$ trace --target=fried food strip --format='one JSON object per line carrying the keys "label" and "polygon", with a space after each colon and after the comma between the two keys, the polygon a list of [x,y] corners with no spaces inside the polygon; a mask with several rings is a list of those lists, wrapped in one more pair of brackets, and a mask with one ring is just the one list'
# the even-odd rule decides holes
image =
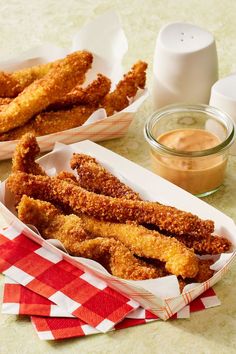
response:
{"label": "fried food strip", "polygon": [[10,73],[4,72],[0,72],[0,97],[4,97],[8,98],[11,97],[15,97],[34,81],[37,79],[40,79],[47,74],[50,69],[56,64],[58,64],[61,60],[56,61],[52,62],[27,68]]}
{"label": "fried food strip", "polygon": [[140,280],[151,279],[161,277],[165,275],[165,271],[157,269],[153,266],[149,265],[142,261],[135,258],[128,248],[126,248],[123,244],[119,242],[114,239],[98,238],[88,240],[84,241],[79,245],[75,243],[73,245],[73,249],[75,249],[73,255],[88,258],[95,260],[101,264],[113,275],[124,279],[135,280]]}
{"label": "fried food strip", "polygon": [[[46,110],[56,110],[65,109],[75,105],[96,105],[103,99],[105,95],[109,93],[111,85],[110,79],[105,76],[101,74],[97,74],[97,79],[90,84],[84,88],[78,85],[73,88],[72,91],[67,94],[58,101],[48,106]],[[0,109],[3,109],[2,105],[6,105],[13,101],[13,99],[8,97],[4,98],[0,98]]]}
{"label": "fried food strip", "polygon": [[208,235],[208,236],[204,238],[200,238],[196,239],[191,237],[187,235],[183,236],[175,236],[175,238],[184,244],[189,248],[193,248],[196,253],[200,255],[211,254],[209,255],[214,255],[222,253],[229,251],[229,250],[231,246],[231,242],[227,239],[224,237],[217,236],[213,235]]}
{"label": "fried food strip", "polygon": [[24,135],[17,145],[14,152],[12,160],[12,171],[15,172],[23,172],[30,173],[36,175],[46,175],[45,171],[42,168],[39,164],[35,162],[36,157],[39,155],[40,151],[38,144],[34,135],[29,133]]}
{"label": "fried food strip", "polygon": [[[132,199],[140,200],[138,194],[121,182],[103,167],[93,158],[87,155],[79,154],[73,154],[71,161],[71,168],[76,169],[79,177],[77,181],[81,187],[89,191],[117,198]],[[230,249],[231,245],[230,241],[223,237],[210,235],[205,238],[193,238],[187,235],[182,236],[175,236],[176,239],[184,244],[189,248],[193,248],[196,253],[201,255],[206,254],[214,255],[226,252]],[[63,176],[61,176],[62,180]]]}
{"label": "fried food strip", "polygon": [[[156,258],[162,261],[166,262],[166,270],[174,274],[186,277],[194,277],[198,270],[198,260],[194,253],[176,240],[159,234],[160,233],[150,231],[141,226],[123,224],[110,223],[96,220],[92,218],[86,218],[83,214],[83,226],[88,232],[100,237],[109,237],[116,238],[132,250],[135,254],[149,258]],[[76,212],[80,214],[86,210],[85,206],[86,202],[85,198],[87,193],[94,195],[93,193],[85,192],[73,183],[69,183],[55,178],[51,178],[43,176],[35,176],[22,173],[17,173],[10,176],[7,184],[10,189],[15,195],[18,202],[23,194],[37,198],[53,202],[58,205],[69,206]],[[75,195],[74,188],[82,190],[78,196],[81,202],[79,209],[78,204],[75,206],[72,200]],[[90,207],[100,208],[99,202],[95,200],[95,204]],[[100,216],[105,216],[100,209]],[[70,199],[72,203],[67,203]],[[120,198],[120,203],[123,201]]]}
{"label": "fried food strip", "polygon": [[101,107],[105,108],[108,116],[120,111],[127,107],[129,104],[129,99],[135,96],[139,88],[143,89],[145,87],[146,79],[146,75],[147,63],[140,61],[138,61],[127,74],[125,74],[123,79],[118,83],[114,91],[106,95],[100,105]]}
{"label": "fried food strip", "polygon": [[81,187],[91,192],[117,198],[131,199],[136,200],[140,200],[139,195],[113,175],[97,162],[96,159],[90,156],[82,154],[73,154],[70,164],[72,169],[77,171],[78,175],[78,182]]}
{"label": "fried food strip", "polygon": [[138,280],[154,278],[164,275],[164,270],[159,270],[155,267],[147,264],[143,261],[136,259],[130,251],[121,243],[113,239],[97,238],[92,238],[83,228],[83,224],[78,216],[72,214],[66,216],[61,213],[59,209],[55,208],[51,203],[35,200],[24,195],[18,207],[18,216],[23,222],[35,225],[45,239],[54,238],[62,242],[64,246],[71,255],[89,258],[98,261],[114,275],[126,279]]}
{"label": "fried food strip", "polygon": [[[212,277],[214,273],[214,270],[210,269],[210,266],[215,262],[212,260],[199,260],[199,270],[196,277],[194,279],[195,282],[201,283],[206,281]],[[193,282],[192,278],[189,282]]]}
{"label": "fried food strip", "polygon": [[77,85],[65,97],[54,103],[47,108],[49,110],[58,110],[67,108],[76,105],[90,105],[95,106],[99,104],[99,103],[104,97],[110,91],[111,83],[110,79],[105,76],[101,74],[97,74],[97,79],[87,86],[88,87],[83,88]]}
{"label": "fried food strip", "polygon": [[[65,100],[60,103],[59,101],[55,102],[50,107],[54,109],[69,107],[73,103],[77,102],[76,104],[82,103],[86,106],[76,106],[71,109],[45,112],[31,119],[25,124],[14,129],[10,129],[4,134],[0,134],[0,141],[7,141],[19,139],[24,134],[28,132],[34,133],[37,136],[46,135],[60,131],[74,128],[83,124],[93,112],[98,108],[97,106],[105,108],[108,116],[112,115],[114,112],[122,110],[129,105],[129,98],[134,97],[138,89],[145,87],[146,75],[145,71],[148,64],[142,62],[138,62],[129,73],[125,75],[124,79],[119,83],[114,91],[104,96],[110,87],[110,80],[100,75],[88,88],[83,90],[77,86],[73,91],[66,96]],[[3,112],[0,111],[0,133],[1,131],[1,114],[9,107],[4,105],[2,109]],[[44,121],[44,125],[42,127],[42,120]],[[103,96],[105,98],[100,102],[100,101]],[[95,89],[99,86],[99,90]],[[93,102],[95,106],[91,106]]]}
{"label": "fried food strip", "polygon": [[8,132],[0,135],[0,141],[4,141],[15,140],[20,139],[23,135],[27,133],[31,133],[37,136],[42,136],[58,132],[65,130],[70,129],[83,125],[89,117],[97,108],[93,106],[78,106],[71,109],[56,111],[44,112],[38,115],[22,126],[11,130]]}
{"label": "fried food strip", "polygon": [[74,107],[71,109],[63,110],[55,112],[54,111],[44,112],[33,118],[23,126],[13,129],[6,133],[0,135],[0,141],[6,141],[19,139],[24,133],[30,132],[38,136],[45,135],[68,129],[74,128],[83,124],[96,109],[96,106],[101,99],[110,89],[110,80],[99,73],[97,80],[93,81],[88,87],[84,89],[77,87],[62,100],[55,103],[47,108],[64,108],[76,103],[79,104],[87,104],[90,106],[84,106]]}
{"label": "fried food strip", "polygon": [[62,171],[60,172],[55,176],[59,179],[64,180],[65,180],[71,183],[75,183],[73,184],[78,185],[78,183],[77,179],[73,173],[66,171]]}
{"label": "fried food strip", "polygon": [[92,60],[92,56],[90,53],[81,51],[82,52],[76,52],[69,55],[64,59],[55,65],[53,67],[43,78],[35,81],[30,85],[0,112],[0,132],[3,133],[22,125],[35,115],[59,99],[65,94],[69,92],[75,85],[84,81],[85,73],[91,66]]}
{"label": "fried food strip", "polygon": [[181,275],[184,277],[194,277],[198,271],[198,260],[193,251],[183,246],[176,240],[166,237],[155,231],[151,231],[142,226],[133,224],[121,224],[101,221],[84,215],[80,215],[83,222],[83,228],[88,232],[99,237],[111,237],[120,241],[135,254],[140,257],[143,257],[157,259],[165,263],[165,268],[167,272],[177,275]]}
{"label": "fried food strip", "polygon": [[180,289],[181,292],[186,285],[192,283],[202,283],[208,280],[213,276],[214,272],[214,270],[210,269],[210,267],[214,262],[214,261],[210,259],[206,260],[199,259],[199,270],[195,278],[193,279],[187,278],[189,279],[184,279],[180,277],[178,278]]}
{"label": "fried food strip", "polygon": [[71,208],[75,214],[79,214],[84,213],[91,216],[105,220],[118,222],[135,221],[140,224],[149,223],[158,226],[160,230],[164,230],[176,235],[183,235],[187,234],[196,237],[204,237],[212,233],[214,229],[214,223],[209,220],[203,220],[193,214],[179,210],[174,207],[167,206],[158,204],[154,202],[128,200],[108,197],[89,192],[78,186],[73,183],[59,179],[45,176],[35,176],[19,172],[11,175],[8,179],[7,185],[17,198],[25,194],[40,199],[63,204]]}

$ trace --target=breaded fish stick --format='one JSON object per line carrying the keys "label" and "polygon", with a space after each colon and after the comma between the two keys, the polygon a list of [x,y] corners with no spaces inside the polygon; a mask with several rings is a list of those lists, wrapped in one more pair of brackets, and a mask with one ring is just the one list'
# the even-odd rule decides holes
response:
{"label": "breaded fish stick", "polygon": [[[132,199],[140,199],[137,193],[122,183],[114,176],[103,168],[95,159],[90,156],[81,154],[73,154],[71,161],[71,169],[77,169],[78,175],[77,183],[83,188],[89,191],[117,198]],[[187,235],[181,236],[174,236],[176,239],[184,244],[189,248],[193,248],[196,253],[201,255],[206,254],[214,255],[226,252],[230,249],[231,243],[227,238],[210,235],[204,238],[194,238]],[[63,179],[63,176],[61,173],[60,178]],[[71,178],[75,178],[73,174]],[[64,179],[66,179],[65,175]]]}
{"label": "breaded fish stick", "polygon": [[0,135],[0,141],[5,141],[16,140],[22,137],[26,133],[30,132],[36,136],[41,136],[77,127],[82,125],[97,108],[97,106],[102,97],[110,90],[110,80],[102,75],[98,75],[98,78],[87,87],[83,89],[75,88],[78,91],[72,95],[72,93],[67,94],[73,96],[65,96],[65,99],[57,102],[46,109],[52,108],[67,107],[72,105],[73,100],[78,103],[85,104],[83,105],[56,111],[47,111],[37,115],[22,126],[18,127]]}
{"label": "breaded fish stick", "polygon": [[[111,85],[110,79],[105,76],[101,74],[97,74],[97,79],[90,84],[84,88],[78,85],[73,88],[72,91],[63,97],[58,101],[48,106],[46,110],[55,110],[64,109],[70,107],[74,105],[96,105],[103,99],[105,95],[109,93]],[[13,98],[0,98],[0,109],[4,109],[3,105],[6,105],[13,101]]]}
{"label": "breaded fish stick", "polygon": [[[26,223],[31,223],[37,227],[44,237],[48,238],[57,231],[56,238],[61,240],[74,254],[73,248],[76,240],[79,236],[74,236],[73,241],[71,234],[76,235],[78,232],[74,232],[73,226],[75,223],[75,230],[79,229],[83,229],[83,238],[85,233],[94,237],[102,237],[115,239],[119,241],[133,253],[141,257],[158,259],[166,263],[165,267],[168,272],[185,277],[194,277],[198,271],[198,260],[193,252],[177,241],[148,230],[141,226],[111,223],[97,220],[89,217],[83,216],[79,217],[74,215],[64,216],[60,212],[56,213],[56,208],[49,203],[23,196],[18,207],[19,218]],[[46,212],[47,220],[43,220]],[[68,242],[70,239],[70,245]]]}
{"label": "breaded fish stick", "polygon": [[97,74],[97,79],[87,86],[88,87],[83,88],[77,85],[67,95],[51,105],[47,108],[48,110],[52,109],[55,110],[64,109],[76,105],[88,105],[95,106],[99,104],[99,103],[110,90],[111,85],[111,81],[105,76],[101,74]]}
{"label": "breaded fish stick", "polygon": [[14,152],[12,160],[12,172],[23,172],[30,173],[36,175],[46,175],[45,171],[42,168],[39,164],[35,162],[36,157],[39,155],[40,151],[38,144],[34,135],[29,133],[25,135],[24,135],[20,141],[17,145]]}
{"label": "breaded fish stick", "polygon": [[140,200],[139,195],[113,175],[97,162],[96,159],[90,156],[82,154],[73,154],[70,164],[72,169],[77,171],[78,175],[78,182],[81,187],[89,191],[94,193],[101,194],[112,197],[121,198],[127,199]]}
{"label": "breaded fish stick", "polygon": [[129,221],[135,221],[140,224],[149,223],[158,226],[159,229],[177,235],[183,235],[187,234],[197,237],[205,237],[213,232],[214,228],[213,221],[201,219],[197,216],[187,212],[179,210],[174,207],[167,206],[158,204],[154,202],[128,200],[108,197],[89,192],[78,186],[73,183],[69,183],[60,179],[43,176],[34,176],[19,172],[11,175],[8,179],[7,185],[14,194],[19,197],[25,194],[40,199],[63,204],[71,208],[75,214],[79,214],[84,213],[91,216],[105,220],[110,221],[124,222]]}
{"label": "breaded fish stick", "polygon": [[210,235],[204,238],[193,238],[187,235],[183,236],[175,236],[175,238],[184,244],[189,248],[192,248],[198,254],[203,255],[207,254],[214,255],[222,253],[229,251],[229,250],[231,246],[231,242],[227,239],[225,237],[221,237],[213,235]]}
{"label": "breaded fish stick", "polygon": [[155,267],[135,258],[131,252],[121,243],[113,239],[97,238],[92,238],[83,228],[83,224],[79,217],[72,214],[65,216],[59,210],[49,203],[23,196],[18,208],[18,216],[23,222],[35,225],[45,239],[52,238],[57,239],[62,242],[64,246],[71,255],[89,258],[99,262],[109,271],[114,275],[126,279],[138,280],[154,278],[165,275],[165,271],[162,269],[160,270]]}
{"label": "breaded fish stick", "polygon": [[86,71],[91,67],[92,59],[93,59],[91,54],[87,52],[76,52],[69,55],[64,59],[55,65],[53,67],[42,79],[35,81],[30,85],[8,105],[0,113],[0,132],[3,133],[9,131],[9,130],[22,125],[39,112],[61,98],[65,94],[69,92],[77,83],[82,83],[84,80]]}
{"label": "breaded fish stick", "polygon": [[71,109],[56,111],[44,112],[39,114],[35,117],[22,126],[11,130],[8,132],[0,135],[0,141],[16,140],[21,138],[24,134],[28,133],[32,133],[36,136],[42,136],[74,128],[83,125],[90,116],[97,108],[93,106],[78,106]]}
{"label": "breaded fish stick", "polygon": [[[208,259],[210,260],[204,260],[200,259],[199,262],[199,270],[196,277],[193,279],[197,282],[201,283],[206,281],[212,277],[214,273],[214,270],[210,269],[210,267],[214,262],[215,261]],[[192,282],[191,278],[189,281],[190,282]]]}
{"label": "breaded fish stick", "polygon": [[199,270],[197,274],[194,279],[188,278],[189,279],[184,279],[180,277],[178,279],[181,291],[181,293],[183,289],[187,284],[196,282],[197,283],[202,283],[206,281],[212,277],[214,273],[214,270],[210,269],[210,267],[214,262],[213,260],[209,259],[207,260],[199,259]]}
{"label": "breaded fish stick", "polygon": [[123,243],[127,247],[135,254],[140,257],[153,258],[165,262],[165,267],[167,271],[173,274],[192,278],[198,273],[198,260],[195,254],[191,250],[186,248],[178,241],[162,235],[155,231],[151,231],[142,226],[138,226],[133,224],[123,224],[100,221],[96,219],[84,215],[80,215],[83,222],[83,228],[88,232],[99,237],[111,237],[116,239]]}
{"label": "breaded fish stick", "polygon": [[118,112],[126,108],[129,104],[129,99],[135,96],[139,88],[143,89],[145,87],[146,79],[146,75],[147,63],[140,61],[138,61],[127,74],[125,74],[123,79],[118,83],[114,91],[106,95],[100,105],[101,107],[105,108],[108,116],[112,115],[114,112]]}
{"label": "breaded fish stick", "polygon": [[4,72],[0,72],[0,97],[15,97],[34,81],[41,78],[46,75],[51,68],[62,60],[58,60],[53,62],[52,62],[27,68],[10,73]]}

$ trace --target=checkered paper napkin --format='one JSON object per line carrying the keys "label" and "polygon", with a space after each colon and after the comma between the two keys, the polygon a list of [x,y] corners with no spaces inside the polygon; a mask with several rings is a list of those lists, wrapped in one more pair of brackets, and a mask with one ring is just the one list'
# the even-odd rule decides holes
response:
{"label": "checkered paper napkin", "polygon": [[98,330],[102,332],[106,332],[114,327],[115,324],[119,322],[130,312],[139,307],[138,303],[124,296],[106,285],[106,283],[100,280],[89,273],[83,271],[62,259],[62,257],[51,252],[31,240],[21,233],[19,235],[14,229],[9,228],[0,232],[0,272],[36,293],[50,300],[62,308],[67,312],[84,321]]}
{"label": "checkered paper napkin", "polygon": [[[9,277],[5,284],[2,311],[4,313],[32,315],[31,320],[38,334],[41,339],[59,339],[80,336],[124,328],[157,320],[157,316],[139,307],[138,304],[108,287],[103,282],[73,266],[56,255],[48,251],[23,235],[19,234],[9,228],[0,232],[0,271]],[[221,304],[211,288],[199,298],[194,301],[176,314],[173,318],[184,318],[189,317],[190,312],[200,310]]]}
{"label": "checkered paper napkin", "polygon": [[[3,298],[2,313],[5,313],[19,315],[31,315],[31,321],[40,339],[47,340],[64,339],[66,338],[79,337],[99,333],[99,331],[85,322],[73,316],[49,300],[37,294],[9,278],[5,276],[5,282]],[[173,316],[172,319],[186,318],[190,318],[190,312],[193,312],[220,305],[220,302],[213,289],[208,289],[207,291]],[[150,312],[140,307],[125,316],[127,317],[114,326],[113,330],[117,330],[147,323],[158,320],[158,317]]]}

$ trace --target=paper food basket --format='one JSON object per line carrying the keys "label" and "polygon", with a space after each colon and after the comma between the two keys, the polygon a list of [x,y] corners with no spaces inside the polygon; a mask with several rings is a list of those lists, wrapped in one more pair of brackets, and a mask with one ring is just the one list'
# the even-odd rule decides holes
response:
{"label": "paper food basket", "polygon": [[94,157],[115,175],[139,193],[144,200],[157,201],[164,204],[174,206],[180,209],[194,213],[203,219],[212,219],[215,223],[215,233],[228,238],[232,243],[232,250],[228,253],[222,254],[214,258],[215,262],[211,267],[215,272],[212,278],[205,282],[200,284],[190,284],[185,287],[183,293],[180,294],[177,278],[173,275],[161,278],[139,281],[130,281],[115,277],[109,274],[101,265],[94,261],[83,258],[73,257],[65,253],[51,244],[50,241],[46,241],[19,220],[14,214],[14,198],[7,189],[4,181],[1,185],[0,192],[0,215],[4,219],[6,224],[28,236],[29,238],[55,253],[63,254],[63,258],[77,267],[83,270],[90,272],[106,282],[111,287],[126,295],[140,304],[144,308],[149,310],[164,320],[166,320],[221,279],[232,263],[236,255],[236,226],[231,218],[199,199],[178,187],[147,170],[124,158],[90,141],[84,141],[66,146],[60,143],[56,144],[54,150],[38,160],[41,166],[51,175],[55,174],[62,170],[70,171],[69,162],[73,152],[88,154]]}
{"label": "paper food basket", "polygon": [[[97,73],[101,73],[110,78],[112,83],[112,89],[114,89],[116,83],[121,79],[123,71],[122,66],[123,57],[128,48],[127,40],[118,16],[114,11],[109,11],[82,27],[80,31],[74,36],[71,46],[67,48],[59,48],[52,44],[46,44],[28,51],[11,60],[0,62],[0,70],[9,71],[9,72],[59,59],[76,50],[89,50],[93,55],[93,62],[92,67],[86,75],[85,86],[96,78]],[[83,125],[79,127],[43,136],[37,138],[42,153],[51,150],[56,142],[60,142],[69,144],[87,139],[94,141],[99,141],[117,138],[123,136],[127,131],[134,117],[135,113],[147,97],[148,93],[146,89],[139,91],[127,108],[107,118],[105,109],[100,109],[93,113]],[[15,141],[10,141],[0,142],[0,160],[7,159],[11,157],[17,143],[16,139]]]}

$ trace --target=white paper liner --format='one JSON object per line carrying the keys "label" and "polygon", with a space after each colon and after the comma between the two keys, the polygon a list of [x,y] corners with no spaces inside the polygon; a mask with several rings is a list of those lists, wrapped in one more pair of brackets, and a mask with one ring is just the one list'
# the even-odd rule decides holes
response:
{"label": "white paper liner", "polygon": [[[189,211],[200,216],[204,219],[212,219],[215,223],[215,233],[227,237],[233,243],[232,252],[210,257],[217,261],[210,267],[217,271],[209,284],[211,286],[222,277],[221,271],[225,269],[235,256],[236,240],[236,227],[232,219],[216,209],[171,183],[137,165],[106,149],[98,145],[88,141],[78,143],[67,146],[60,143],[56,144],[54,150],[43,157],[39,159],[40,164],[46,171],[57,173],[63,170],[71,171],[69,163],[73,152],[88,154],[94,157],[106,168],[131,187],[139,192],[142,198],[160,202],[167,205],[171,205],[183,210]],[[108,282],[113,279],[119,279],[119,286],[122,291],[122,284],[129,285],[139,293],[146,291],[154,296],[156,303],[163,304],[163,300],[171,298],[174,303],[173,308],[181,309],[180,304],[184,307],[183,297],[180,293],[177,279],[174,275],[161,278],[139,281],[130,281],[124,280],[111,276],[101,265],[94,261],[79,257],[74,257],[68,256],[69,259],[75,259],[88,270],[94,271],[98,274],[103,274]],[[14,217],[15,211],[13,198],[11,194],[5,187],[5,182],[0,185],[0,201],[12,212],[9,212],[2,206],[0,210],[5,215],[6,221],[16,228],[25,228],[24,224]],[[196,294],[200,295],[205,289],[200,283],[187,285],[184,290],[185,293],[192,289],[196,289]],[[53,245],[64,249],[57,241],[53,240]],[[148,299],[146,306],[152,309],[151,300]],[[43,240],[43,245],[48,248],[48,241]],[[204,256],[201,258],[209,258],[209,256]],[[145,306],[145,301],[141,306]],[[30,237],[30,233],[26,230]]]}
{"label": "white paper liner", "polygon": [[[12,71],[55,60],[61,58],[74,51],[79,50],[88,50],[92,52],[94,57],[92,67],[86,75],[86,80],[83,86],[85,86],[96,78],[97,74],[101,73],[110,78],[112,82],[112,90],[121,78],[123,73],[122,64],[123,57],[128,48],[127,40],[118,16],[114,11],[110,11],[98,17],[93,21],[87,24],[75,35],[69,48],[60,48],[52,44],[48,43],[36,48],[27,51],[19,55],[15,58],[7,61],[0,62],[0,70]],[[93,113],[83,125],[79,127],[43,136],[37,138],[42,152],[51,150],[56,141],[61,141],[68,144],[87,139],[94,141],[100,141],[119,137],[125,134],[136,112],[143,102],[148,96],[148,91],[146,90],[139,90],[136,96],[127,108],[108,117],[104,109],[99,109]],[[16,145],[16,141],[0,142],[0,160],[10,158]],[[101,122],[100,126],[97,122]]]}

